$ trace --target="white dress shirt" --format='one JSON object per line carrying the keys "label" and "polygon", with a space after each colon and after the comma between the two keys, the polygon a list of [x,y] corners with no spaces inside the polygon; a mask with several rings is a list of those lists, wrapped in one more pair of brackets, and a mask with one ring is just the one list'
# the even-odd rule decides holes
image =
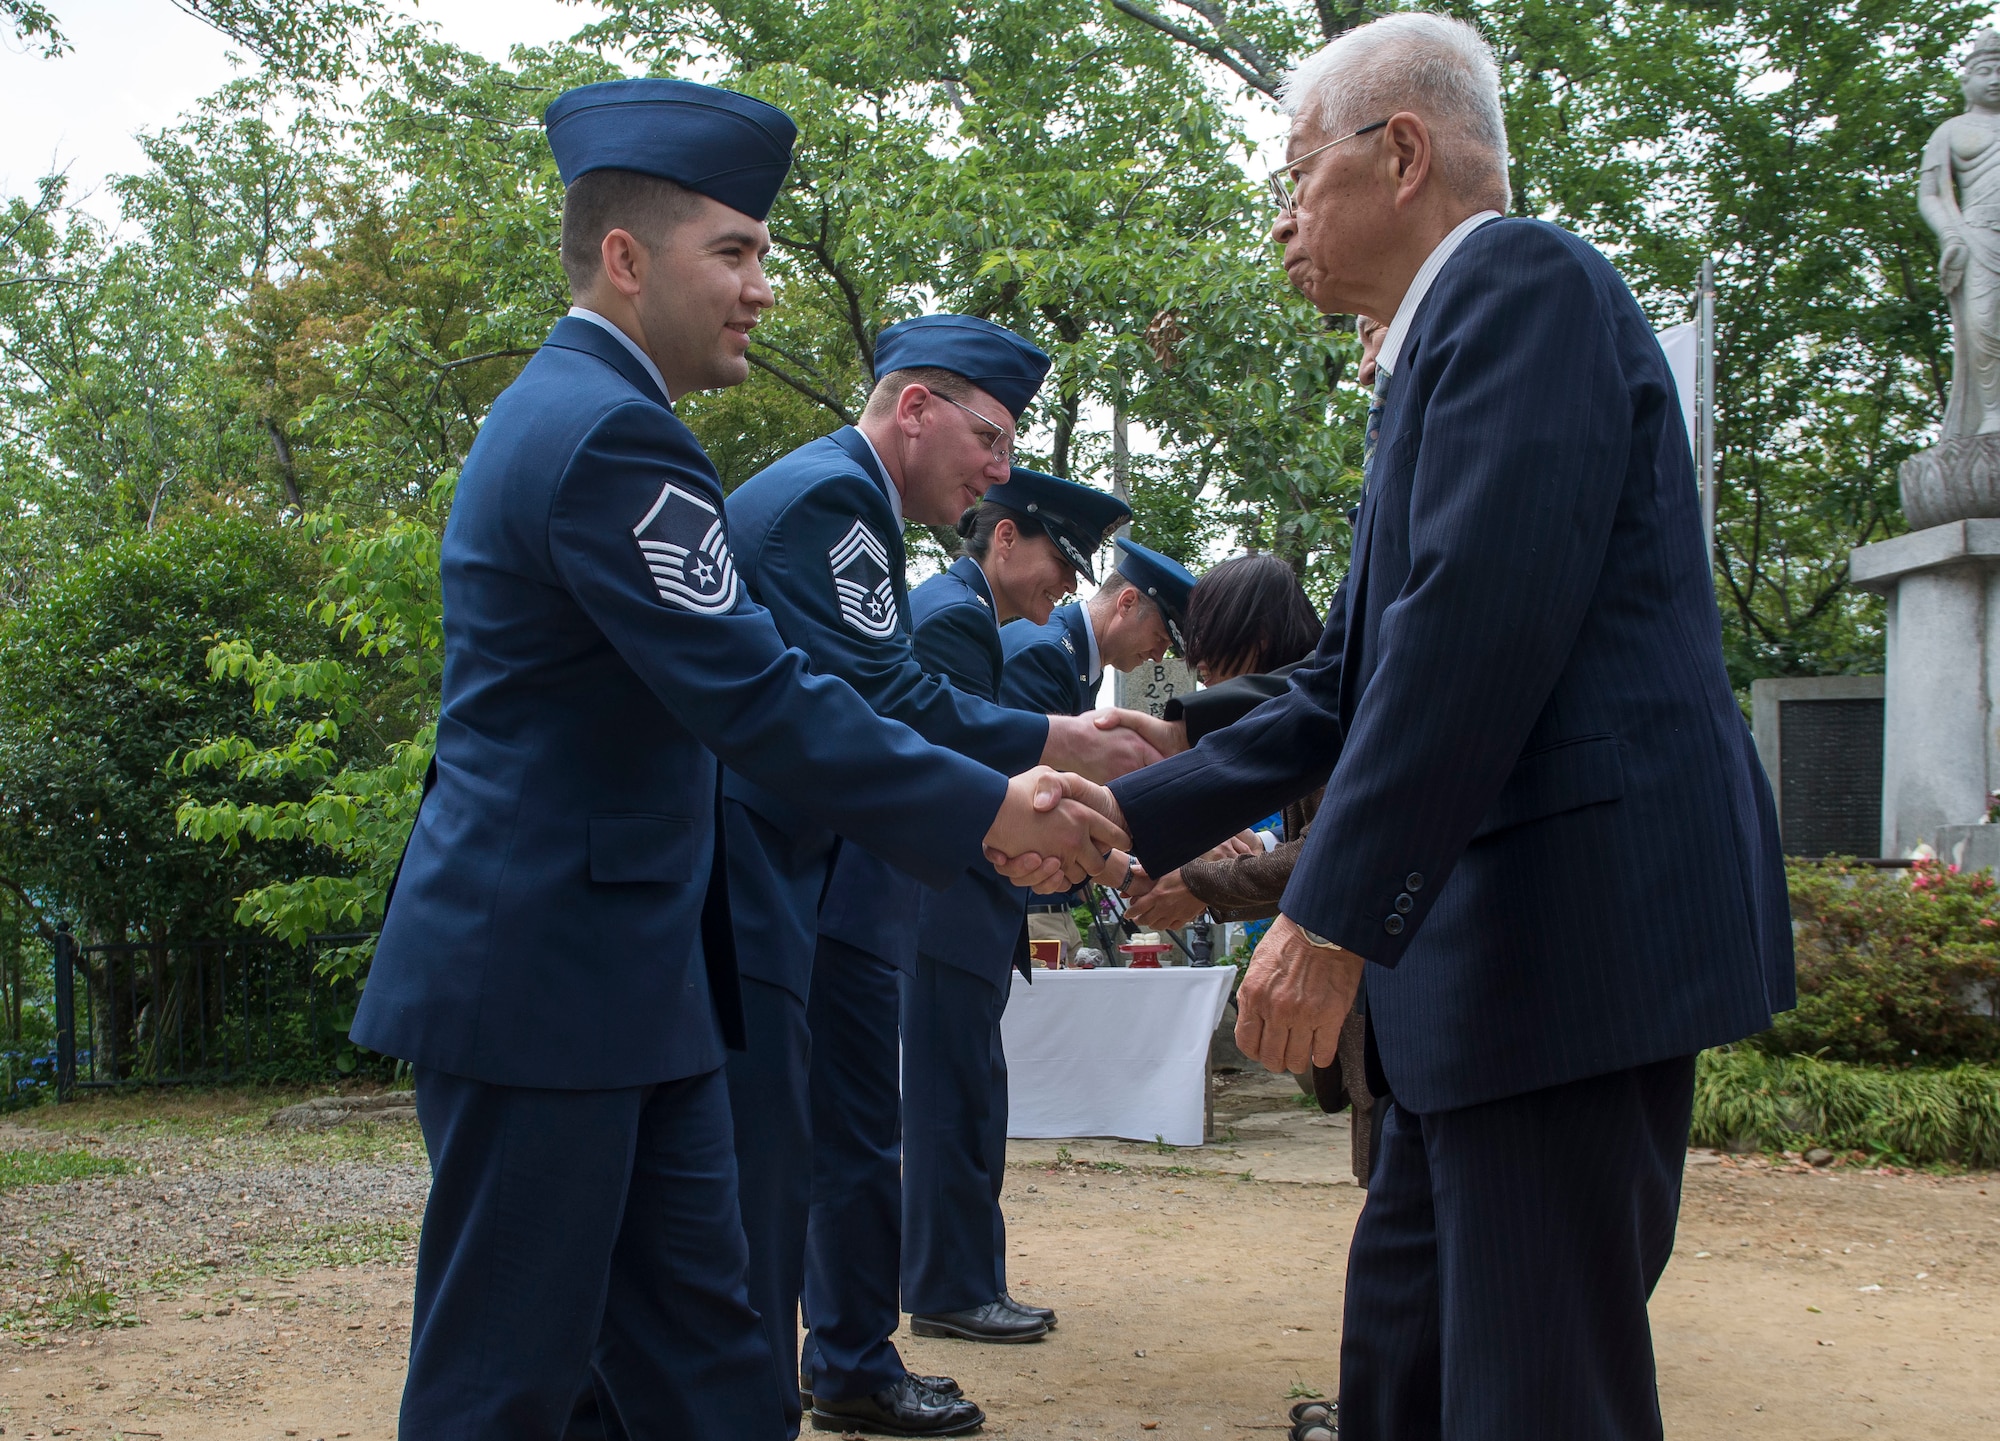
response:
{"label": "white dress shirt", "polygon": [[1104,669],[1101,659],[1098,642],[1093,625],[1088,601],[1085,600],[1078,605],[1084,619],[1088,646],[1088,687],[1095,688],[1100,683]]}
{"label": "white dress shirt", "polygon": [[1500,218],[1499,212],[1487,209],[1467,217],[1440,241],[1421,266],[1393,317],[1376,362],[1379,373],[1386,375],[1393,373],[1401,349],[1416,313],[1428,291],[1456,250],[1471,233],[1485,223]]}
{"label": "white dress shirt", "polygon": [[902,496],[899,488],[875,446],[864,431],[857,426],[857,432],[868,446],[887,484],[888,496],[896,522],[899,528],[905,525]]}
{"label": "white dress shirt", "polygon": [[620,342],[642,366],[671,404],[672,396],[656,364],[627,334],[609,319],[594,311],[579,305],[573,305],[567,316],[589,322],[603,329]]}

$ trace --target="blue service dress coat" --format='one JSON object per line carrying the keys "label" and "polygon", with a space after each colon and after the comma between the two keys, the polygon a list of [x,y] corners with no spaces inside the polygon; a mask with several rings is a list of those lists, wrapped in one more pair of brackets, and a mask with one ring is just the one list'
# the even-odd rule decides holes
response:
{"label": "blue service dress coat", "polygon": [[[597,325],[566,317],[494,408],[465,463],[441,549],[446,659],[433,786],[419,812],[352,1032],[356,1042],[429,1068],[504,1085],[587,1088],[635,1087],[715,1070],[724,1060],[717,1001],[733,1028],[733,969],[705,964],[703,909],[717,938],[709,875],[716,844],[716,756],[807,823],[857,836],[912,874],[941,885],[980,859],[980,834],[1004,792],[1003,776],[879,719],[848,684],[813,672],[743,586],[715,470],[636,358]],[[1016,718],[1021,752],[1041,746],[1026,718]]]}
{"label": "blue service dress coat", "polygon": [[1054,714],[1081,715],[1095,708],[1095,692],[1089,677],[1090,641],[1082,601],[1057,607],[1042,626],[1019,618],[1001,629],[1005,668],[1001,697],[1003,703]]}
{"label": "blue service dress coat", "polygon": [[[849,426],[791,453],[738,487],[726,502],[738,568],[753,598],[770,609],[781,635],[810,655],[815,671],[842,677],[880,713],[904,722],[932,742],[1011,775],[1035,766],[1047,741],[1047,718],[1010,711],[959,691],[922,667],[915,652],[899,522],[890,498],[891,484],[860,431]],[[732,769],[723,779],[730,823],[732,901],[743,974],[785,988],[803,1000],[808,993],[815,934],[820,931],[885,957],[907,947],[907,930],[863,903],[820,912],[835,844],[831,829],[800,813],[793,787],[771,787]],[[914,874],[936,876],[935,868],[905,868],[891,849],[869,845],[875,857],[855,857],[840,894],[864,898],[871,884],[896,874],[882,859]],[[945,811],[961,806],[963,797],[942,786],[929,796],[930,806]]]}
{"label": "blue service dress coat", "polygon": [[[980,977],[1005,993],[1013,969],[1025,959],[1023,915],[1028,891],[1003,879],[983,861],[966,871],[945,891],[920,893],[912,956],[917,951]],[[948,571],[923,583],[912,596],[916,650],[925,667],[966,693],[1005,702],[1003,630],[998,624],[988,583],[976,560],[961,557]],[[1019,709],[1041,714],[1069,712],[1022,704]]]}
{"label": "blue service dress coat", "polygon": [[1611,267],[1586,243],[1544,222],[1507,218],[1473,231],[1421,304],[1388,387],[1348,573],[1316,655],[1280,697],[1181,755],[1113,783],[1142,862],[1158,875],[1325,780],[1326,796],[1281,907],[1297,923],[1366,957],[1369,1013],[1381,1065],[1397,1104],[1417,1113],[1443,1112],[1697,1052],[1760,1030],[1794,999],[1789,911],[1772,800],[1725,672],[1688,443],[1666,362],[1644,317]]}

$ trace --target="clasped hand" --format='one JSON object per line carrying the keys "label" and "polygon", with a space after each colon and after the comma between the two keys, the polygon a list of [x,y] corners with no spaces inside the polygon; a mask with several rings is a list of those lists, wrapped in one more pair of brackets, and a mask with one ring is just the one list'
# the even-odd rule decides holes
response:
{"label": "clasped hand", "polygon": [[1124,850],[1130,843],[1119,807],[1107,789],[1075,774],[1040,766],[1011,779],[1000,810],[985,838],[985,855],[1003,877],[1042,893],[1066,890],[1086,878],[1117,881],[1130,869]]}

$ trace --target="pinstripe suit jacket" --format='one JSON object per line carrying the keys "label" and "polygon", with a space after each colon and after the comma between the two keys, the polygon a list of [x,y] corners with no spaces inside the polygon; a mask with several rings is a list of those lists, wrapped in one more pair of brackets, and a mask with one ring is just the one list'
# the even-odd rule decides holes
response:
{"label": "pinstripe suit jacket", "polygon": [[1367,991],[1382,1069],[1399,1102],[1419,1113],[1455,1108],[1684,1054],[1759,1031],[1794,998],[1789,914],[1771,796],[1725,674],[1687,439],[1664,358],[1644,316],[1609,264],[1584,241],[1543,222],[1503,219],[1470,235],[1420,305],[1387,394],[1347,576],[1316,655],[1280,696],[1188,752],[1114,784],[1145,866],[1157,875],[1326,779],[1326,799],[1282,903],[1285,915],[1368,958]]}

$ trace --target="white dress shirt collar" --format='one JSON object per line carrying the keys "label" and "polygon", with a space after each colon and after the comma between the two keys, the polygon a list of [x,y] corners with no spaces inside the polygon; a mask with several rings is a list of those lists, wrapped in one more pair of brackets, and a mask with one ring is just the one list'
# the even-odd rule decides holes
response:
{"label": "white dress shirt collar", "polygon": [[1442,239],[1420,267],[1393,318],[1376,362],[1378,371],[1385,375],[1393,373],[1400,356],[1400,351],[1420,305],[1443,268],[1465,239],[1475,230],[1489,221],[1500,218],[1499,212],[1490,209],[1480,211],[1466,218]]}
{"label": "white dress shirt collar", "polygon": [[1088,600],[1079,602],[1078,607],[1082,615],[1087,639],[1088,657],[1087,684],[1092,687],[1097,686],[1101,679],[1104,668],[1101,660],[1098,642],[1093,625]]}
{"label": "white dress shirt collar", "polygon": [[572,305],[567,316],[589,322],[605,330],[623,345],[639,363],[671,404],[672,397],[656,364],[627,334],[609,319],[594,311],[579,305]]}
{"label": "white dress shirt collar", "polygon": [[897,526],[901,529],[905,524],[902,497],[901,493],[878,451],[863,429],[857,426],[856,430],[870,450],[880,471],[888,493],[888,497]]}

